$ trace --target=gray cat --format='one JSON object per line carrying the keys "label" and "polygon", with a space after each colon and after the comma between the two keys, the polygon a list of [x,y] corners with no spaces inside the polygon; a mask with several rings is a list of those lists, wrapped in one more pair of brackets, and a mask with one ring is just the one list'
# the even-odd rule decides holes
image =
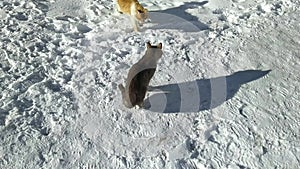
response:
{"label": "gray cat", "polygon": [[163,53],[162,50],[162,43],[160,43],[156,46],[152,46],[149,41],[147,44],[147,49],[145,55],[136,63],[130,68],[126,81],[126,85],[125,87],[121,84],[118,85],[119,88],[122,94],[122,97],[123,103],[127,108],[131,108],[137,105],[141,108],[142,107],[144,107],[144,99],[149,83],[155,72],[157,65],[158,60],[160,59]]}

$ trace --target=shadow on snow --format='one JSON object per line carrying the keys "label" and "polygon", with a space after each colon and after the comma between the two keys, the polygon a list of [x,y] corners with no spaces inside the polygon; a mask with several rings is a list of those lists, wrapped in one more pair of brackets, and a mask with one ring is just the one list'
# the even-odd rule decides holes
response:
{"label": "shadow on snow", "polygon": [[198,79],[194,81],[164,85],[153,87],[153,89],[161,92],[153,94],[145,100],[145,107],[149,110],[155,112],[171,113],[188,112],[195,112],[212,109],[220,105],[226,101],[232,98],[238,91],[241,85],[258,79],[268,74],[271,70],[264,71],[258,70],[247,70],[237,72],[231,75],[218,77],[209,79]]}
{"label": "shadow on snow", "polygon": [[148,29],[175,29],[182,30],[186,32],[197,32],[203,30],[207,30],[209,27],[205,24],[199,21],[198,17],[194,16],[187,12],[185,11],[188,9],[193,9],[204,5],[209,1],[205,1],[201,2],[186,2],[182,5],[177,7],[164,10],[152,11],[149,12],[149,15],[151,22],[155,25],[153,26],[148,27]]}

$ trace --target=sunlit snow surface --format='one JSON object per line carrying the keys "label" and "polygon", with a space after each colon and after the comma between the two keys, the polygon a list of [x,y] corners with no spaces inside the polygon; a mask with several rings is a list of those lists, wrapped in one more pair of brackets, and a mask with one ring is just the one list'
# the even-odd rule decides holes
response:
{"label": "sunlit snow surface", "polygon": [[[2,0],[0,4],[0,119],[0,168],[12,169],[17,168],[118,168],[165,169],[256,168],[297,168],[300,164],[300,105],[299,101],[300,39],[299,0],[259,0],[255,1],[233,0],[186,1],[182,0],[166,1],[161,0],[151,1],[139,0],[142,5],[149,9],[149,18],[138,33],[134,32],[127,16],[117,12],[113,1],[70,0],[44,1],[31,0],[25,1]],[[116,85],[124,82],[130,67],[144,55],[148,40],[153,44],[163,43],[163,54],[151,83],[151,89],[146,96],[144,109],[128,109],[123,106],[120,92]]]}

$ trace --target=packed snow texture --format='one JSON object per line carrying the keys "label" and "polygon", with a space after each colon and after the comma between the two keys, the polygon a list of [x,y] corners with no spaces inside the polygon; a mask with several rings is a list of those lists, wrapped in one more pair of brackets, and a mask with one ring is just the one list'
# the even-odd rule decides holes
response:
{"label": "packed snow texture", "polygon": [[[299,0],[258,0],[254,1],[236,0],[214,0],[202,1],[180,0],[167,1],[161,0],[150,1],[140,0],[141,4],[149,10],[149,18],[142,28],[141,32],[134,32],[127,16],[117,13],[114,1],[94,0],[1,0],[0,5],[0,142],[0,168],[14,169],[19,168],[89,168],[194,169],[208,169],[227,168],[232,169],[255,168],[298,168],[300,164],[300,87],[300,37]],[[144,109],[128,109],[124,107],[118,85],[124,82],[130,67],[143,56],[148,40],[153,44],[162,43],[164,52],[146,95]]]}

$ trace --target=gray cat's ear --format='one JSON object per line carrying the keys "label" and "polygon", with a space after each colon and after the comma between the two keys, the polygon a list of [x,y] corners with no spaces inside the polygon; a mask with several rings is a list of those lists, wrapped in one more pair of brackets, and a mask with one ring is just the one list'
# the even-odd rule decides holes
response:
{"label": "gray cat's ear", "polygon": [[162,43],[159,43],[157,47],[160,49],[162,49]]}
{"label": "gray cat's ear", "polygon": [[151,43],[149,42],[147,42],[147,48],[151,48]]}

